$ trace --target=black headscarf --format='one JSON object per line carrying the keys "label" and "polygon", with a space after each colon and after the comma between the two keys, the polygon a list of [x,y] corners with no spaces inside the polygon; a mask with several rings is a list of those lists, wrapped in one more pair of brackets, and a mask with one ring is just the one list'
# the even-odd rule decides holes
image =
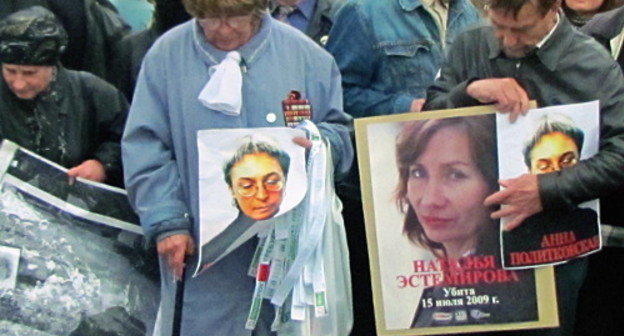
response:
{"label": "black headscarf", "polygon": [[60,58],[68,43],[67,34],[62,25],[57,19],[52,12],[40,6],[36,6],[11,14],[0,22],[0,63],[6,63],[24,65],[58,65]]}

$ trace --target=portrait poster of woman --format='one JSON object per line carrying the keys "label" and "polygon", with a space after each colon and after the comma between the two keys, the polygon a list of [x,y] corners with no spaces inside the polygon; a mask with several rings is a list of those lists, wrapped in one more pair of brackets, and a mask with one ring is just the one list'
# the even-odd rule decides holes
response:
{"label": "portrait poster of woman", "polygon": [[[557,106],[530,110],[525,117],[519,119],[513,124],[501,114],[497,118],[498,151],[500,178],[505,179],[517,177],[523,174],[555,174],[563,170],[570,169],[580,161],[586,160],[598,152],[599,126],[599,110],[598,101],[586,103]],[[520,269],[558,264],[599,251],[601,247],[601,241],[599,217],[599,200],[590,200],[570,209],[540,212],[526,219],[517,227],[510,230],[504,228],[507,223],[503,218],[500,234],[501,234],[503,266],[508,269]]]}
{"label": "portrait poster of woman", "polygon": [[527,329],[558,326],[553,270],[549,267],[536,270],[510,271],[502,269],[499,253],[499,223],[488,216],[494,210],[483,205],[484,198],[497,190],[498,169],[497,164],[495,112],[490,106],[422,113],[414,113],[357,119],[355,123],[369,254],[377,330],[379,335],[430,335],[485,331]]}
{"label": "portrait poster of woman", "polygon": [[285,127],[279,128],[228,129],[207,130],[198,132],[199,169],[200,221],[199,243],[201,247],[197,272],[214,263],[245,242],[258,234],[262,235],[281,215],[291,210],[303,200],[307,190],[305,163],[305,149],[291,141],[295,137],[305,137],[304,131]]}

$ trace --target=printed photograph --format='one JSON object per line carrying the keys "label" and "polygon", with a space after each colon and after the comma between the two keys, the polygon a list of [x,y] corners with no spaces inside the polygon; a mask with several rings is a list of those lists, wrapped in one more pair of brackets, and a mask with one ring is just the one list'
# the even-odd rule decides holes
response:
{"label": "printed photograph", "polygon": [[274,219],[291,210],[303,200],[307,189],[305,162],[305,149],[291,141],[295,137],[305,137],[304,131],[288,128],[259,128],[255,129],[237,129],[200,131],[198,135],[199,168],[200,220],[200,261],[197,271],[209,266],[246,241],[269,227]]}
{"label": "printed photograph", "polygon": [[[511,124],[503,115],[497,119],[501,179],[512,178],[525,174],[556,174],[563,170],[572,169],[580,162],[588,159],[598,152],[599,126],[599,113],[598,102],[591,102],[532,110],[524,117]],[[594,200],[583,203],[577,207],[549,212],[543,211],[528,218],[518,227],[508,231],[501,226],[503,264],[506,269],[518,269],[558,264],[599,251],[601,247],[599,216],[599,200]]]}
{"label": "printed photograph", "polygon": [[552,269],[515,271],[503,269],[500,261],[499,222],[489,217],[495,209],[483,205],[484,198],[498,190],[498,167],[495,116],[490,109],[484,107],[439,113],[409,114],[356,120],[356,126],[368,242],[371,253],[371,268],[376,318],[379,335],[405,334],[406,329],[415,335],[446,334],[474,331],[525,329],[557,324]]}
{"label": "printed photograph", "polygon": [[[102,336],[116,334],[135,336],[152,335],[160,300],[160,278],[157,261],[153,252],[145,250],[141,230],[137,222],[124,221],[132,211],[124,191],[97,183],[88,183],[86,189],[79,181],[69,186],[66,171],[31,153],[5,141],[0,148],[0,251],[0,297],[0,334],[10,336],[30,335],[37,336],[75,336],[79,335]],[[7,276],[13,284],[11,289],[3,289]],[[89,192],[75,191],[76,187]],[[73,198],[73,204],[68,201]]]}

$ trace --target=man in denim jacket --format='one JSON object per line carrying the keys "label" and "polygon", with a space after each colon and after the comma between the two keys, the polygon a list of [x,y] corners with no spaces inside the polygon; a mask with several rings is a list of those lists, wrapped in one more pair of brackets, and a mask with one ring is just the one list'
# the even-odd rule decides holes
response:
{"label": "man in denim jacket", "polygon": [[393,0],[387,1],[365,0],[350,0],[338,13],[331,31],[327,45],[327,49],[335,58],[343,77],[345,111],[356,117],[363,117],[392,114],[419,110],[417,100],[425,97],[426,88],[432,84],[444,58],[445,51],[449,49],[456,35],[467,27],[479,21],[479,13],[469,0]]}
{"label": "man in denim jacket", "polygon": [[[337,13],[325,48],[334,56],[342,75],[345,111],[355,117],[364,117],[418,111],[423,104],[427,87],[432,84],[448,50],[457,34],[480,20],[479,13],[469,0],[349,0]],[[368,263],[365,240],[364,227],[356,164],[353,164],[350,175],[337,189],[344,204],[343,214],[349,239],[355,302],[355,320],[353,334],[370,334],[374,332],[370,291],[368,268],[362,266]]]}

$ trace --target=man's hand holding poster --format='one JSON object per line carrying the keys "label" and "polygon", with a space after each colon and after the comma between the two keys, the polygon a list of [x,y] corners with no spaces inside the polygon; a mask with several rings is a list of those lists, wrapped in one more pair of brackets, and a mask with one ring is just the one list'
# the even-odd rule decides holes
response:
{"label": "man's hand holding poster", "polygon": [[498,173],[495,111],[488,107],[367,118],[355,120],[369,251],[371,255],[372,281],[378,331],[380,335],[405,334],[423,335],[552,327],[558,324],[553,272],[551,267],[535,270],[504,270],[500,260],[499,221],[491,218],[494,208],[483,205],[485,198],[498,190]]}
{"label": "man's hand holding poster", "polygon": [[[580,161],[588,159],[598,152],[599,120],[598,101],[588,103],[550,107],[531,111],[524,117],[519,119],[514,123],[510,123],[505,115],[497,115],[498,156],[500,179],[514,178],[524,174],[555,174],[563,170],[572,169]],[[577,207],[540,212],[526,219],[517,228],[507,229],[505,217],[502,221],[501,233],[503,264],[506,269],[516,269],[557,264],[598,251],[601,245],[599,222],[599,207],[598,200],[593,200],[581,204]]]}

